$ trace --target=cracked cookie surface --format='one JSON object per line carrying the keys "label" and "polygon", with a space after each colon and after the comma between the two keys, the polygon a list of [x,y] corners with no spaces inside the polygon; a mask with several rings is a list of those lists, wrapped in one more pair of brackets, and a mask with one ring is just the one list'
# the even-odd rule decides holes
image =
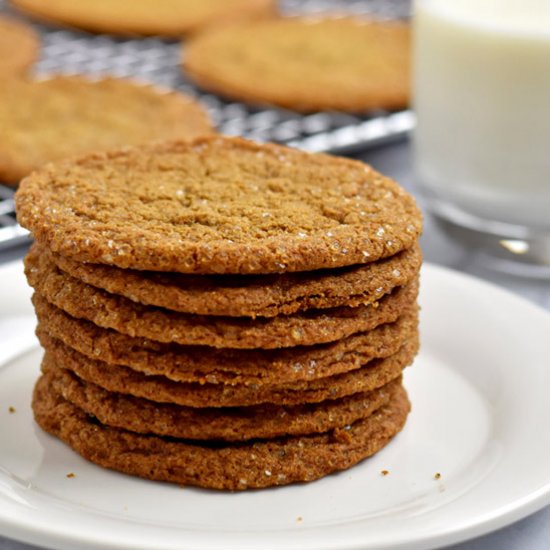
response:
{"label": "cracked cookie surface", "polygon": [[303,152],[271,144],[257,144],[238,138],[212,137],[186,142],[169,142],[86,156],[74,161],[48,165],[24,179],[16,196],[18,221],[33,233],[37,240],[54,251],[76,261],[113,265],[121,268],[199,274],[249,274],[306,271],[367,263],[391,256],[416,244],[423,221],[414,199],[394,182],[359,161]]}

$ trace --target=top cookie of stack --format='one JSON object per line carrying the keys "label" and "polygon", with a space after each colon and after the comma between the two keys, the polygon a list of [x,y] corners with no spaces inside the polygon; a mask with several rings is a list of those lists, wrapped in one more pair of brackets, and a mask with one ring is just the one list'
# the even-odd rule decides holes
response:
{"label": "top cookie of stack", "polygon": [[413,360],[418,346],[416,298],[421,257],[417,243],[422,219],[413,199],[392,181],[360,162],[321,155],[312,155],[275,145],[259,145],[236,138],[210,137],[188,142],[173,142],[86,156],[78,161],[50,165],[23,180],[16,197],[18,219],[38,240],[26,260],[27,276],[36,293],[33,299],[39,320],[38,335],[46,351],[33,405],[38,423],[97,464],[144,477],[217,488],[242,489],[311,480],[348,467],[383,447],[403,426],[409,405],[400,381],[402,369]]}
{"label": "top cookie of stack", "polygon": [[87,156],[76,162],[52,165],[26,179],[17,196],[18,219],[39,241],[58,253],[77,261],[106,264],[129,269],[208,274],[249,274],[306,271],[368,263],[408,249],[417,241],[421,228],[421,216],[412,197],[394,182],[360,162],[323,155],[312,155],[276,145],[258,145],[239,139],[217,137],[196,140],[191,144],[176,142]]}

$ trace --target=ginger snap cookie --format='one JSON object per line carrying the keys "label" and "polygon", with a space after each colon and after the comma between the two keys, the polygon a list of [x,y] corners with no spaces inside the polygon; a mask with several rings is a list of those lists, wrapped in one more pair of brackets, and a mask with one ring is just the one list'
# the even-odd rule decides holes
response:
{"label": "ginger snap cookie", "polygon": [[144,478],[218,489],[242,490],[249,488],[262,488],[302,481],[312,481],[333,472],[348,468],[384,447],[403,428],[410,406],[404,388],[388,403],[364,419],[358,421],[343,429],[330,430],[326,433],[261,440],[249,443],[228,443],[224,445],[212,445],[156,436],[138,434],[130,431],[105,426],[65,399],[41,378],[36,386],[33,398],[33,408],[36,421],[46,431],[62,440],[85,458],[101,466]]}
{"label": "ginger snap cookie", "polygon": [[296,18],[273,19],[206,31],[184,45],[183,60],[185,71],[200,87],[231,98],[257,104],[270,104],[298,111],[338,110],[356,112],[374,109],[397,109],[407,107],[410,96],[410,32],[407,24],[396,22],[378,22],[354,18]]}
{"label": "ginger snap cookie", "polygon": [[422,260],[419,246],[415,246],[382,261],[334,270],[254,276],[200,276],[130,270],[98,264],[85,264],[48,251],[44,246],[36,254],[47,254],[59,269],[88,284],[128,298],[141,304],[157,306],[177,311],[205,315],[227,316],[272,317],[282,314],[286,315],[310,309],[329,308],[345,305],[351,307],[368,304],[389,292],[395,287],[409,284],[418,274]]}
{"label": "ginger snap cookie", "polygon": [[280,405],[293,405],[318,402],[330,399],[335,399],[356,393],[369,391],[380,387],[400,376],[404,368],[411,363],[418,350],[418,336],[403,343],[402,347],[390,357],[370,360],[367,364],[348,372],[314,380],[304,380],[283,384],[252,386],[203,383],[178,383],[161,376],[145,375],[132,369],[95,360],[81,354],[45,333],[38,332],[39,340],[46,351],[41,368],[46,371],[54,366],[64,368],[73,372],[83,380],[97,385],[110,392],[125,393],[160,403],[171,403],[191,407],[238,407],[270,403]]}
{"label": "ginger snap cookie", "polygon": [[[0,89],[0,126],[4,130],[0,137],[0,181],[11,184],[17,184],[21,178],[48,162],[94,151],[163,139],[176,138],[189,139],[212,132],[212,126],[204,110],[192,99],[182,94],[128,81],[111,78],[93,81],[80,77],[59,76],[40,81],[11,80],[3,83]],[[75,187],[73,200],[84,191]]]}
{"label": "ginger snap cookie", "polygon": [[45,166],[24,180],[16,197],[19,220],[33,231],[36,241],[25,261],[25,274],[35,290],[33,301],[39,322],[36,333],[45,352],[32,406],[38,424],[96,464],[142,477],[221,489],[258,488],[312,480],[353,465],[383,447],[403,426],[410,406],[402,386],[402,371],[412,363],[419,346],[417,301],[421,255],[417,242],[423,221],[413,199],[394,183],[359,162],[320,155],[311,155],[274,145],[259,145],[241,139],[211,136],[188,141],[172,141],[94,154]]}
{"label": "ginger snap cookie", "polygon": [[35,249],[25,259],[25,272],[29,283],[44,299],[74,317],[87,320],[103,328],[108,328],[129,336],[145,338],[160,342],[190,345],[202,345],[219,348],[259,349],[270,349],[332,342],[359,332],[370,330],[381,324],[395,321],[405,308],[414,305],[418,292],[417,279],[403,287],[399,287],[371,304],[354,307],[343,306],[324,310],[310,310],[292,315],[269,318],[224,317],[187,314],[143,305],[86,284],[62,272],[44,255],[37,255]]}
{"label": "ginger snap cookie", "polygon": [[356,369],[374,358],[387,357],[397,352],[401,345],[416,334],[418,321],[416,306],[404,310],[397,321],[380,325],[372,330],[356,334],[329,344],[268,350],[243,350],[223,348],[219,349],[203,346],[185,346],[174,344],[165,344],[141,338],[131,337],[110,329],[103,329],[90,322],[74,318],[49,303],[36,293],[32,299],[39,322],[37,332],[43,332],[88,357],[112,364],[126,366],[148,375],[160,375],[177,382],[188,382],[256,385],[316,379]]}
{"label": "ginger snap cookie", "polygon": [[320,403],[290,406],[279,406],[270,404],[239,408],[194,408],[175,405],[154,403],[148,400],[121,393],[109,392],[94,384],[85,382],[69,371],[61,368],[53,368],[44,374],[48,385],[67,400],[108,426],[125,429],[133,432],[197,440],[246,441],[252,439],[321,433],[350,424],[369,415],[395,397],[401,385],[400,378],[369,392],[358,393],[340,399],[324,401]]}
{"label": "ginger snap cookie", "polygon": [[367,263],[393,255],[416,244],[423,220],[414,199],[395,183],[361,162],[324,155],[314,155],[271,144],[256,144],[239,138],[209,137],[187,142],[177,141],[85,156],[75,161],[49,165],[25,178],[16,197],[18,220],[42,243],[53,251],[76,261],[106,264],[128,269],[204,274],[249,274],[305,271]]}
{"label": "ginger snap cookie", "polygon": [[0,78],[11,77],[13,76],[18,77],[23,76],[37,59],[40,46],[40,41],[37,35],[31,27],[13,19],[1,16],[0,19]]}
{"label": "ginger snap cookie", "polygon": [[195,32],[205,26],[215,23],[226,23],[243,19],[263,17],[275,12],[276,4],[275,0],[205,0],[132,0],[49,0],[45,2],[41,0],[11,0],[12,4],[25,12],[46,22],[56,23],[95,32],[129,35],[166,35],[177,36]]}

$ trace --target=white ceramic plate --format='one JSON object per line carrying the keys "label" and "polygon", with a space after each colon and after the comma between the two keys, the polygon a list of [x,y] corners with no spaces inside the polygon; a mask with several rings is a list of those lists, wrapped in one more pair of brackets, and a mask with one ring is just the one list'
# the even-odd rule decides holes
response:
{"label": "white ceramic plate", "polygon": [[60,442],[44,434],[33,424],[29,402],[41,355],[33,335],[33,318],[19,263],[0,269],[0,533],[28,542],[61,549],[101,548],[170,549],[341,549],[430,548],[455,542],[499,528],[550,503],[550,430],[546,429],[550,411],[550,314],[492,285],[440,268],[425,266],[422,279],[422,352],[405,376],[414,407],[404,431],[382,452],[352,469],[310,484],[243,493],[220,493],[134,479],[87,463]]}

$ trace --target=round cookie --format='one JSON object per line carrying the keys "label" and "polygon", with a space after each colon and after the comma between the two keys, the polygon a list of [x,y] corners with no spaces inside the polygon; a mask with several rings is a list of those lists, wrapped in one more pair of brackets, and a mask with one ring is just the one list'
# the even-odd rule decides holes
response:
{"label": "round cookie", "polygon": [[10,18],[0,16],[0,78],[15,76],[18,77],[25,74],[35,61],[38,56],[40,45],[39,38],[32,28]]}
{"label": "round cookie", "polygon": [[146,478],[202,487],[237,490],[267,487],[317,479],[330,473],[348,468],[384,447],[404,425],[410,406],[404,388],[390,402],[368,417],[353,424],[347,429],[339,429],[324,434],[289,437],[251,443],[237,443],[213,446],[196,444],[153,436],[147,436],[104,426],[54,392],[41,377],[34,391],[33,410],[37,423],[46,431],[62,440],[83,457],[101,466]]}
{"label": "round cookie", "polygon": [[112,294],[84,283],[62,272],[44,256],[31,251],[25,259],[25,272],[29,283],[44,299],[74,317],[88,320],[103,328],[109,328],[130,336],[146,338],[160,342],[190,345],[202,345],[219,348],[254,349],[271,349],[332,342],[356,333],[370,330],[381,324],[395,321],[400,315],[404,307],[410,306],[415,302],[418,292],[418,282],[414,281],[405,287],[399,287],[373,304],[352,308],[344,307],[322,310],[311,310],[293,315],[254,319],[246,318],[201,316],[176,312],[138,304],[124,297]]}
{"label": "round cookie", "polygon": [[48,165],[24,179],[16,196],[18,220],[42,243],[53,251],[78,261],[114,265],[121,268],[198,274],[235,273],[244,274],[304,271],[366,263],[393,255],[416,244],[421,228],[421,215],[413,198],[395,183],[361,162],[318,154],[313,155],[281,146],[253,143],[242,139],[218,136],[186,142],[178,141],[89,155],[78,160]]}
{"label": "round cookie", "polygon": [[420,248],[416,246],[381,261],[334,270],[255,276],[200,276],[130,270],[98,264],[84,264],[51,252],[46,248],[35,243],[39,254],[47,254],[59,269],[88,284],[128,298],[141,304],[158,306],[176,311],[204,315],[264,317],[271,317],[282,314],[286,315],[310,309],[330,308],[344,305],[352,307],[371,303],[397,286],[408,285],[418,274],[422,259]]}
{"label": "round cookie", "polygon": [[44,373],[54,367],[61,367],[73,372],[82,379],[97,385],[110,392],[124,393],[161,403],[171,403],[195,408],[214,407],[241,407],[268,403],[280,405],[295,405],[307,403],[316,403],[329,399],[335,399],[356,393],[370,391],[380,387],[399,377],[405,367],[413,361],[418,349],[418,337],[416,336],[405,342],[399,351],[390,357],[382,359],[374,359],[365,365],[352,371],[311,381],[298,381],[283,385],[266,385],[258,386],[188,383],[178,383],[161,376],[148,376],[129,368],[110,364],[89,358],[44,333],[38,333],[39,339],[46,352],[42,365]]}
{"label": "round cookie", "polygon": [[47,0],[11,0],[12,4],[29,14],[47,22],[62,24],[95,32],[131,35],[170,35],[177,36],[193,32],[212,23],[227,22],[243,19],[263,17],[275,11],[275,0],[207,0],[134,0],[130,3],[126,0]]}
{"label": "round cookie", "polygon": [[36,293],[32,299],[39,322],[37,333],[43,332],[90,358],[116,365],[126,366],[148,375],[160,375],[176,382],[192,382],[236,385],[256,385],[317,379],[353,370],[375,358],[387,357],[398,351],[403,342],[411,338],[418,330],[417,306],[404,310],[397,321],[381,325],[365,333],[358,333],[333,343],[314,346],[302,346],[277,350],[240,350],[166,344],[140,338],[134,338],[109,329],[103,329],[90,322],[73,318],[49,303]]}
{"label": "round cookie", "polygon": [[355,112],[376,109],[399,109],[407,106],[410,98],[410,31],[407,24],[395,22],[378,22],[355,18],[329,18],[317,19],[297,17],[274,19],[207,31],[184,45],[183,60],[186,73],[203,88],[233,99],[259,104],[271,104],[298,111],[313,111],[334,110]]}
{"label": "round cookie", "polygon": [[[46,163],[94,151],[170,138],[192,138],[212,132],[212,126],[203,109],[193,100],[185,95],[129,81],[110,78],[94,81],[81,77],[59,76],[37,82],[18,80],[3,82],[0,88],[0,126],[4,130],[0,137],[0,180],[15,185],[23,177]],[[72,191],[67,188],[75,213],[81,211],[76,203],[84,189],[75,185]],[[50,215],[55,208],[51,204]],[[91,182],[80,182],[85,186]]]}
{"label": "round cookie", "polygon": [[200,409],[168,404],[161,404],[123,394],[108,392],[96,385],[84,382],[66,369],[54,368],[45,374],[46,384],[76,406],[96,418],[101,424],[134,432],[196,440],[241,441],[326,432],[339,427],[343,427],[368,416],[394,398],[401,386],[401,378],[397,379],[378,389],[312,405],[298,405],[291,407],[269,405],[241,408],[216,409],[210,408]]}

